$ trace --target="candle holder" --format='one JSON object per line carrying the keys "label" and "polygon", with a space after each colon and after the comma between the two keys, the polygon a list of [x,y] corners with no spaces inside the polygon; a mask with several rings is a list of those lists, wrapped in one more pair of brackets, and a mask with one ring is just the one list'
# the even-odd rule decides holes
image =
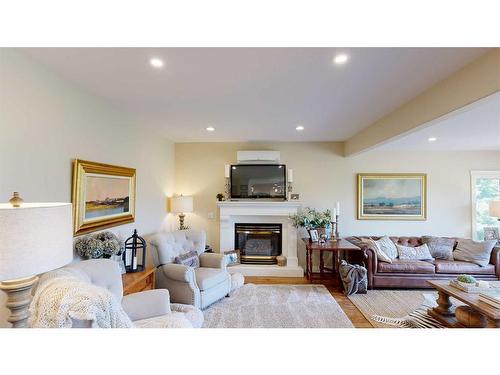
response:
{"label": "candle holder", "polygon": [[230,199],[230,178],[226,177],[225,180],[225,199],[228,200]]}
{"label": "candle holder", "polygon": [[339,227],[339,215],[336,215],[335,218],[335,235],[336,239],[339,239],[340,238]]}

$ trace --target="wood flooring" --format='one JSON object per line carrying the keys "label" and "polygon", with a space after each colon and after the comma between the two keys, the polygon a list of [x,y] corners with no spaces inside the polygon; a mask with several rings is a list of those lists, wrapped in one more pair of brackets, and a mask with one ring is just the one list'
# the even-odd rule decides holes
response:
{"label": "wood flooring", "polygon": [[[321,282],[326,287],[356,328],[374,328],[371,324],[355,306],[343,293],[340,288],[333,283],[326,281]],[[245,276],[245,283],[262,284],[311,284],[305,277],[271,277]]]}

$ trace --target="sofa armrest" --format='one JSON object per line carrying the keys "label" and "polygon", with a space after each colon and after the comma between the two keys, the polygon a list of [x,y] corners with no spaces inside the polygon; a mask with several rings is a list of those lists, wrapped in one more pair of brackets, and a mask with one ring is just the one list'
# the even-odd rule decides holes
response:
{"label": "sofa armrest", "polygon": [[201,267],[225,269],[227,265],[227,258],[224,254],[216,253],[204,253],[199,256],[200,262]]}
{"label": "sofa armrest", "polygon": [[492,251],[491,257],[489,262],[495,266],[495,271],[497,278],[499,278],[500,280],[500,246],[496,246]]}
{"label": "sofa armrest", "polygon": [[169,263],[170,264],[165,264],[160,267],[161,271],[162,271],[166,278],[171,279],[177,281],[188,283],[194,283],[195,279],[194,268],[186,266],[181,264]]}
{"label": "sofa armrest", "polygon": [[170,298],[168,290],[164,289],[156,289],[135,293],[124,296],[122,300],[122,307],[132,321],[135,321],[168,314],[171,314],[170,303]]}

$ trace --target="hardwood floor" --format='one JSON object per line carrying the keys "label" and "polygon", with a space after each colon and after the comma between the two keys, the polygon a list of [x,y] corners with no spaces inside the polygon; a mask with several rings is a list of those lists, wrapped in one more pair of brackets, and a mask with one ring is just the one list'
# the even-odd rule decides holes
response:
{"label": "hardwood floor", "polygon": [[[326,287],[356,328],[374,328],[371,324],[355,306],[343,293],[340,288],[332,283],[324,281],[326,282],[320,282]],[[300,278],[296,277],[267,277],[245,276],[245,283],[262,284],[311,284],[305,277]]]}

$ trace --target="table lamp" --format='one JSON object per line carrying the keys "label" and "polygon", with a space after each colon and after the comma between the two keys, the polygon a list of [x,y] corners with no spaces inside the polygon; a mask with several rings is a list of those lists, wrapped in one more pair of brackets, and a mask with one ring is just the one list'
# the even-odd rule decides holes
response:
{"label": "table lamp", "polygon": [[489,206],[489,215],[492,217],[496,217],[500,222],[500,201],[490,201]]}
{"label": "table lamp", "polygon": [[179,213],[179,230],[189,229],[189,227],[184,225],[185,213],[193,212],[193,196],[186,196],[180,195],[182,196],[172,197],[172,204],[171,208],[173,213]]}
{"label": "table lamp", "polygon": [[28,309],[32,299],[31,292],[32,286],[37,282],[39,274],[59,268],[73,261],[72,208],[71,203],[24,203],[16,192],[7,204],[0,204],[0,289],[7,294],[6,306],[11,311],[7,321],[11,323],[13,328],[25,328],[29,315]]}

